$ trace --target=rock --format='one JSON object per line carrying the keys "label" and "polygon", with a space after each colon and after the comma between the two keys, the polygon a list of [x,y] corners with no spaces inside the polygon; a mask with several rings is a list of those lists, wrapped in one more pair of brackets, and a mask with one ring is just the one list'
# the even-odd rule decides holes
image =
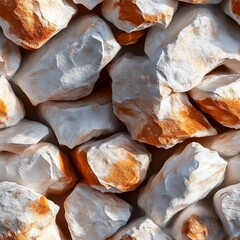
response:
{"label": "rock", "polygon": [[113,95],[112,93],[114,111],[115,115],[125,124],[133,139],[159,147],[169,148],[185,139],[192,137],[199,137],[215,135],[216,131],[211,126],[204,116],[197,109],[193,107],[185,93],[171,93],[171,91],[166,85],[166,83],[154,66],[147,57],[142,57],[126,54],[115,62],[110,69],[110,75],[112,79],[112,85]]}
{"label": "rock", "polygon": [[74,0],[72,1],[76,4],[81,4],[83,5],[90,10],[91,10],[103,1],[104,0]]}
{"label": "rock", "polygon": [[75,102],[47,102],[40,105],[39,110],[41,115],[48,123],[52,128],[58,140],[59,144],[68,146],[71,149],[91,139],[91,138],[100,136],[100,135],[113,133],[119,129],[120,125],[118,121],[113,114],[110,92],[98,92],[82,100]]}
{"label": "rock", "polygon": [[166,28],[170,23],[178,5],[178,1],[172,0],[158,0],[154,1],[148,0],[127,0],[129,1],[121,0],[104,0],[102,6],[102,13],[105,18],[112,23],[119,29],[128,32],[136,31],[144,29],[156,24],[160,25],[162,28]]}
{"label": "rock", "polygon": [[240,195],[240,183],[238,184],[232,185],[222,189],[217,192],[214,196],[214,201],[215,209],[225,229],[229,234],[231,240],[236,240],[240,238],[240,207],[239,203]]}
{"label": "rock", "polygon": [[53,223],[44,230],[40,237],[39,237],[35,240],[54,240],[52,239],[57,240],[66,240],[66,239],[61,231],[55,223]]}
{"label": "rock", "polygon": [[169,220],[178,212],[192,204],[202,199],[214,188],[221,184],[224,178],[225,170],[228,163],[220,157],[217,152],[215,152],[201,146],[199,143],[193,142],[188,145],[180,154],[174,155],[167,160],[162,168],[156,176],[151,178],[147,185],[143,189],[138,200],[138,204],[155,223],[161,227],[164,227]]}
{"label": "rock", "polygon": [[31,190],[23,186],[19,185],[15,183],[5,182],[1,182],[0,185],[0,239],[37,239],[47,227],[51,224],[55,222],[55,218],[58,211],[59,207],[42,195],[38,194]]}
{"label": "rock", "polygon": [[135,240],[139,239],[150,240],[172,240],[172,238],[163,232],[150,218],[146,217],[141,217],[122,228],[112,237],[107,240]]}
{"label": "rock", "polygon": [[127,33],[123,31],[117,31],[116,35],[116,39],[119,44],[122,45],[131,45],[136,43],[145,33],[145,31],[143,30],[139,31],[137,31],[129,33]]}
{"label": "rock", "polygon": [[98,191],[93,189],[89,186],[83,183],[79,183],[75,188],[72,193],[68,196],[64,204],[65,211],[65,215],[71,235],[73,240],[104,240],[112,235],[121,227],[125,225],[129,218],[131,214],[131,207],[128,203],[124,201],[112,194],[104,194]]}
{"label": "rock", "polygon": [[7,127],[12,126],[16,124],[24,117],[25,113],[23,106],[19,99],[16,96],[9,83],[6,79],[6,78],[0,75],[0,129]]}
{"label": "rock", "polygon": [[68,158],[56,147],[52,144],[48,143],[40,143],[31,146],[19,154],[15,154],[6,152],[0,152],[0,182],[3,181],[15,182],[31,189],[34,191],[44,195],[49,194],[62,194],[69,189],[75,185],[77,178]]}
{"label": "rock", "polygon": [[[21,61],[21,57],[19,47],[17,46],[9,40],[4,36],[1,30],[0,31],[0,75],[1,75],[7,78],[11,78],[15,73],[18,69],[20,65]],[[1,6],[1,2],[0,4]]]}
{"label": "rock", "polygon": [[223,4],[222,5],[223,11],[229,16],[233,19],[240,25],[240,5],[239,0],[224,0]]}
{"label": "rock", "polygon": [[73,151],[73,156],[75,164],[86,180],[92,187],[103,192],[114,192],[118,193],[132,191],[138,187],[145,178],[151,159],[151,155],[147,150],[143,144],[134,141],[126,134],[118,133],[105,139],[97,141],[90,141],[80,146]]}
{"label": "rock", "polygon": [[50,129],[44,125],[38,122],[30,121],[26,119],[23,119],[15,125],[11,127],[0,130],[0,152],[2,151],[6,151],[14,153],[20,153],[31,145],[37,144],[38,142],[46,140],[49,137],[50,133]]}
{"label": "rock", "polygon": [[62,0],[57,0],[53,1],[47,0],[5,0],[0,2],[0,24],[6,37],[8,38],[16,44],[27,49],[35,49],[39,48],[52,37],[68,25],[69,21],[76,12],[77,11],[73,4],[68,1]]}
{"label": "rock", "polygon": [[222,2],[222,0],[178,0],[180,1],[192,4],[218,4]]}
{"label": "rock", "polygon": [[116,41],[110,29],[102,19],[94,15],[89,15],[73,21],[68,28],[60,33],[39,50],[32,52],[24,62],[21,68],[14,77],[13,80],[23,91],[34,105],[50,100],[75,100],[81,98],[90,94],[96,82],[103,67],[109,63],[119,50],[120,46]]}
{"label": "rock", "polygon": [[240,38],[238,26],[235,24],[216,8],[209,6],[183,5],[176,13],[169,27],[163,30],[157,26],[153,26],[148,33],[145,44],[145,50],[151,61],[155,63],[160,73],[170,87],[176,92],[185,92],[190,90],[198,84],[203,78],[207,74],[220,65],[225,65],[233,71],[240,72]]}

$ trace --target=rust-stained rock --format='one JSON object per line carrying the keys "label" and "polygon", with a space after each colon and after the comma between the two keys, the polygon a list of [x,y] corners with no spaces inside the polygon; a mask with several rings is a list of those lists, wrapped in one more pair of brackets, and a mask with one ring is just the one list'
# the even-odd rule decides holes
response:
{"label": "rust-stained rock", "polygon": [[131,191],[137,188],[145,178],[151,159],[151,155],[147,150],[143,144],[134,141],[126,134],[118,133],[105,139],[97,141],[91,141],[84,144],[74,150],[73,155],[75,163],[79,170],[90,185],[96,189],[105,192],[116,192],[118,193]]}
{"label": "rust-stained rock", "polygon": [[145,31],[143,30],[139,31],[137,31],[129,33],[123,31],[119,31],[114,35],[116,35],[116,39],[119,44],[122,45],[128,45],[135,44],[145,33]]}
{"label": "rust-stained rock", "polygon": [[61,30],[66,27],[72,17],[76,12],[76,7],[68,1],[64,0],[56,0],[52,1],[48,0],[5,0],[0,2],[0,25],[3,29],[5,36],[16,44],[21,46],[27,49],[35,49],[39,48],[47,41]]}
{"label": "rust-stained rock", "polygon": [[103,1],[104,0],[74,0],[72,1],[76,4],[81,4],[90,10],[91,10]]}
{"label": "rust-stained rock", "polygon": [[224,0],[223,4],[222,5],[223,11],[229,16],[233,19],[240,25],[240,1],[238,0]]}
{"label": "rust-stained rock", "polygon": [[178,1],[174,0],[156,0],[154,1],[150,0],[103,0],[102,10],[103,16],[109,21],[114,24],[117,28],[126,32],[138,31],[149,27],[155,24],[159,24],[162,28],[166,28],[169,25],[176,10],[178,5]]}

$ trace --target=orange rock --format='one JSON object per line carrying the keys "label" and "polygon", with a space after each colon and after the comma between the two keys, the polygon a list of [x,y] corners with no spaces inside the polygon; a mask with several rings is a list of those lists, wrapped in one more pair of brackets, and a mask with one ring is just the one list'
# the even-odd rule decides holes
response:
{"label": "orange rock", "polygon": [[117,42],[121,45],[128,45],[135,44],[145,33],[145,31],[141,30],[143,31],[137,31],[129,33],[127,33],[123,31],[121,31],[117,32],[117,34],[116,38]]}

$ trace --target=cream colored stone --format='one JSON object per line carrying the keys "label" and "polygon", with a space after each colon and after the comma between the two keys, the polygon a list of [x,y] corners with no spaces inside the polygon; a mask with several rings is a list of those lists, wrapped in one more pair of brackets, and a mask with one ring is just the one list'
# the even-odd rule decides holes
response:
{"label": "cream colored stone", "polygon": [[[227,159],[228,165],[226,170],[225,177],[223,184],[223,186],[227,186],[240,183],[240,176],[239,172],[240,166],[240,154],[238,154],[235,156]],[[224,147],[225,149],[225,146]]]}
{"label": "cream colored stone", "polygon": [[44,230],[40,237],[39,237],[35,240],[67,240],[64,236],[60,229],[59,228],[55,223],[53,223]]}
{"label": "cream colored stone", "polygon": [[105,139],[97,141],[91,141],[84,144],[75,149],[73,153],[73,157],[76,165],[90,186],[102,192],[114,192],[118,193],[132,191],[136,189],[142,182],[145,178],[151,159],[151,155],[147,150],[143,144],[134,141],[126,134],[120,132]]}
{"label": "cream colored stone", "polygon": [[233,19],[240,25],[240,4],[239,0],[224,0],[222,6],[223,11],[229,16]]}
{"label": "cream colored stone", "polygon": [[104,0],[72,0],[75,1],[73,2],[77,4],[81,4],[83,5],[90,10],[91,10],[103,1]]}
{"label": "cream colored stone", "polygon": [[125,225],[129,218],[131,214],[131,207],[128,203],[124,201],[112,194],[104,194],[98,191],[83,183],[79,183],[65,201],[64,205],[65,211],[65,215],[71,235],[73,240],[104,240],[112,235],[121,227]]}
{"label": "cream colored stone", "polygon": [[222,2],[222,0],[178,0],[180,1],[192,4],[218,4]]}

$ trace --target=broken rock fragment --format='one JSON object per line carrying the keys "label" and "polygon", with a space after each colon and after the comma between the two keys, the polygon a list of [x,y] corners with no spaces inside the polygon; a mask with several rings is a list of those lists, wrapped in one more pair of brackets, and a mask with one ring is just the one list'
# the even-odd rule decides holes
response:
{"label": "broken rock fragment", "polygon": [[128,203],[124,201],[112,194],[104,194],[98,191],[83,183],[79,183],[65,201],[64,205],[65,211],[65,215],[71,235],[73,240],[104,240],[112,235],[121,227],[125,225],[129,218],[131,214],[131,207]]}
{"label": "broken rock fragment", "polygon": [[104,0],[73,0],[73,2],[77,4],[81,4],[90,10],[91,10],[103,1]]}
{"label": "broken rock fragment", "polygon": [[222,7],[225,13],[233,19],[240,25],[240,4],[239,0],[224,0],[223,5],[222,3]]}
{"label": "broken rock fragment", "polygon": [[116,34],[116,38],[117,42],[121,45],[128,45],[135,44],[145,33],[145,31],[143,30],[139,31],[137,31],[129,33],[122,31],[118,31]]}
{"label": "broken rock fragment", "polygon": [[151,160],[151,156],[143,144],[134,141],[126,134],[118,133],[105,139],[98,141],[91,141],[86,143],[75,149],[73,153],[75,164],[83,175],[88,183],[93,187],[103,192],[115,192],[119,193],[124,192],[131,191],[137,188],[145,178]]}
{"label": "broken rock fragment", "polygon": [[215,187],[221,184],[224,178],[225,170],[228,163],[220,157],[217,152],[215,152],[201,146],[200,144],[193,142],[188,145],[180,154],[174,155],[167,160],[162,168],[156,176],[152,177],[146,186],[145,186],[140,194],[138,201],[139,206],[146,212],[147,216],[151,218],[156,224],[162,227],[178,212],[203,198]]}

